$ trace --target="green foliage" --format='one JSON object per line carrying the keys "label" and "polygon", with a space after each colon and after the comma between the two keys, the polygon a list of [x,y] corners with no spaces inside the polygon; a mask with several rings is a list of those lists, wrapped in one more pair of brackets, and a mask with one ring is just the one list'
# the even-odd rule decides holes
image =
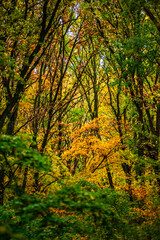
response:
{"label": "green foliage", "polygon": [[[0,66],[1,70],[0,105],[1,118],[0,131],[12,134],[14,129],[9,129],[10,124],[18,123],[19,130],[26,132],[24,126],[36,136],[38,145],[43,142],[43,135],[50,143],[50,149],[44,149],[52,156],[52,163],[57,169],[52,172],[50,167],[51,161],[35,150],[36,146],[28,139],[15,136],[0,135],[0,192],[1,196],[0,203],[5,205],[0,207],[0,240],[15,239],[63,239],[103,239],[156,240],[160,234],[158,212],[159,201],[150,196],[150,190],[137,193],[133,186],[144,183],[145,188],[155,188],[152,193],[157,193],[160,185],[159,175],[160,171],[159,154],[159,109],[160,105],[159,96],[159,42],[160,44],[158,14],[159,6],[156,0],[138,0],[102,1],[92,0],[80,1],[78,5],[76,1],[41,1],[37,0],[29,1],[15,1],[7,0],[0,4],[1,19],[2,25],[0,31]],[[105,113],[109,122],[109,127],[114,127],[113,135],[119,133],[122,145],[121,149],[115,159],[107,159],[114,177],[126,178],[127,189],[115,181],[115,189],[119,187],[129,192],[130,200],[127,195],[107,188],[101,189],[97,186],[82,179],[76,184],[68,185],[58,182],[74,171],[80,174],[84,167],[84,156],[77,159],[64,159],[53,157],[57,148],[57,142],[61,147],[60,152],[70,149],[72,141],[71,133],[76,125],[80,126],[89,121],[88,113],[92,114],[92,109],[101,115],[102,111],[106,112],[106,103],[110,105],[114,114],[113,119]],[[50,185],[58,181],[57,190],[49,196],[45,195]],[[103,132],[99,128],[97,133],[99,139],[103,139]],[[23,112],[23,101],[28,104],[28,108]],[[56,123],[60,120],[64,125],[60,124],[57,131]],[[119,172],[120,166],[125,171]],[[38,190],[39,194],[31,195]],[[37,148],[42,149],[43,144]],[[31,188],[27,189],[30,184]]]}
{"label": "green foliage", "polygon": [[24,177],[23,172],[24,168],[30,169],[31,170],[35,169],[41,171],[47,171],[47,173],[50,169],[50,162],[48,158],[44,156],[43,157],[40,153],[29,146],[30,144],[28,141],[16,136],[1,135],[0,138],[0,158],[1,162],[0,163],[1,183],[1,187],[3,192],[2,196],[5,201],[6,201],[14,196],[23,194],[24,193],[24,189],[23,185]]}
{"label": "green foliage", "polygon": [[1,135],[0,138],[0,154],[1,154],[3,158],[2,159],[3,163],[8,167],[11,164],[21,164],[21,166],[28,166],[41,170],[49,170],[49,160],[47,157],[43,156],[37,151],[30,147],[27,142],[20,137],[16,136]]}
{"label": "green foliage", "polygon": [[124,195],[118,194],[114,191],[109,189],[99,189],[85,181],[81,181],[84,183],[68,186],[62,185],[61,190],[56,191],[53,196],[49,196],[41,200],[38,196],[25,195],[16,198],[8,203],[0,209],[2,213],[0,217],[0,221],[12,232],[26,236],[27,239],[69,239],[85,237],[88,239],[124,239],[125,236],[128,239],[134,239],[135,234],[131,224],[129,226],[129,219],[131,219],[129,213],[130,211],[127,197]]}
{"label": "green foliage", "polygon": [[85,110],[83,109],[77,108],[75,108],[69,112],[69,116],[67,118],[71,119],[70,120],[70,122],[76,122],[80,121],[80,119],[84,116]]}

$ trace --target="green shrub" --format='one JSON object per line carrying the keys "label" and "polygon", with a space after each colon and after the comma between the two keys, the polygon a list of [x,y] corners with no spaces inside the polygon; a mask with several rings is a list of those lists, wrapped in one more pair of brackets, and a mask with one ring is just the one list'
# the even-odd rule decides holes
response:
{"label": "green shrub", "polygon": [[[0,221],[12,231],[16,234],[23,234],[28,239],[75,239],[73,238],[81,239],[81,237],[86,237],[86,239],[134,239],[135,235],[132,226],[129,225],[129,206],[127,197],[123,195],[118,194],[114,191],[109,189],[96,189],[91,186],[89,190],[85,189],[84,182],[82,187],[81,184],[66,186],[62,186],[61,190],[55,192],[53,196],[49,196],[41,200],[38,196],[25,195],[16,198],[1,208],[1,212]],[[86,181],[87,189],[89,185]]]}

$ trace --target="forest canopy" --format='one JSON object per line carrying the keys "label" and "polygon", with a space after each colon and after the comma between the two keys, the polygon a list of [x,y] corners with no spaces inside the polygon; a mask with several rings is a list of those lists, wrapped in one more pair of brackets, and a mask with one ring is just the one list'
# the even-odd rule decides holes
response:
{"label": "forest canopy", "polygon": [[159,232],[160,217],[159,199],[160,193],[160,3],[156,0],[39,0],[1,0],[0,6],[0,156],[0,239],[12,239],[98,239],[157,240]]}

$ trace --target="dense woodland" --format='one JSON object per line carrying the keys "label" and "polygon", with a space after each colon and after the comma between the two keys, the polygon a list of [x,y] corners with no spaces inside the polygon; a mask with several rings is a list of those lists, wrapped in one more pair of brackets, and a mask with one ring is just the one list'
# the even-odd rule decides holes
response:
{"label": "dense woodland", "polygon": [[160,141],[160,5],[159,0],[24,0],[0,0],[0,7],[0,125],[0,239],[21,240],[25,239],[38,240],[56,239],[91,240],[158,240],[160,235]]}

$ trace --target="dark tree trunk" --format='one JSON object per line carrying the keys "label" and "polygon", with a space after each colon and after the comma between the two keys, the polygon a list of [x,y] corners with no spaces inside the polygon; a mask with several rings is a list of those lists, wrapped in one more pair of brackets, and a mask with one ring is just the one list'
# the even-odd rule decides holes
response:
{"label": "dark tree trunk", "polygon": [[5,132],[9,135],[13,135],[14,134],[14,130],[16,122],[18,111],[19,103],[17,103],[14,108],[12,113],[9,115],[11,115],[9,119],[9,122],[7,126],[7,132]]}
{"label": "dark tree trunk", "polygon": [[110,188],[114,189],[114,186],[112,177],[111,173],[108,162],[106,165],[106,169],[109,182]]}
{"label": "dark tree trunk", "polygon": [[0,169],[0,205],[3,205],[4,201],[4,193],[5,189],[4,182],[5,173],[3,167]]}

